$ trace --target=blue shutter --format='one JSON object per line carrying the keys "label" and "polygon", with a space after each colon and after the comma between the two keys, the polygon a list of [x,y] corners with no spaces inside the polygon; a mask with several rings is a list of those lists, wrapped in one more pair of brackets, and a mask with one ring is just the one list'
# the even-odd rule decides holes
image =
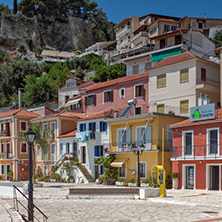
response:
{"label": "blue shutter", "polygon": [[104,131],[107,131],[107,122],[104,122]]}
{"label": "blue shutter", "polygon": [[99,146],[94,146],[94,154],[97,158],[99,155]]}
{"label": "blue shutter", "polygon": [[104,131],[102,129],[103,123],[104,122],[100,121],[100,132]]}
{"label": "blue shutter", "polygon": [[104,166],[100,165],[100,175],[104,174],[103,173],[103,167]]}
{"label": "blue shutter", "polygon": [[83,130],[83,124],[80,124],[80,132],[84,131]]}
{"label": "blue shutter", "polygon": [[92,123],[89,123],[89,130],[92,130]]}
{"label": "blue shutter", "polygon": [[96,122],[92,123],[94,124],[93,127],[92,131],[93,130],[96,131]]}

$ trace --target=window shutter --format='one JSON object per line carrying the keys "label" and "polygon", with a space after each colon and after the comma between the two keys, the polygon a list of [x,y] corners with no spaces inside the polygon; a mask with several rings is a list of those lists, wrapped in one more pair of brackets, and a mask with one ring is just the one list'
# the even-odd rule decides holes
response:
{"label": "window shutter", "polygon": [[121,139],[122,141],[122,130],[118,130],[117,133],[118,131],[117,144],[120,149],[122,143]]}
{"label": "window shutter", "polygon": [[136,86],[136,97],[139,97],[139,86]]}
{"label": "window shutter", "polygon": [[107,122],[104,122],[104,131],[107,131]]}
{"label": "window shutter", "polygon": [[93,95],[93,104],[96,105],[96,95]]}
{"label": "window shutter", "polygon": [[131,129],[127,129],[126,132],[126,142],[127,144],[131,144]]}
{"label": "window shutter", "polygon": [[104,92],[104,103],[107,102],[107,92]]}
{"label": "window shutter", "polygon": [[137,132],[136,136],[137,134],[136,142],[138,145],[139,147],[141,144],[141,140],[142,134],[141,136],[142,132],[141,127],[139,127],[135,130],[137,130],[136,134]]}
{"label": "window shutter", "polygon": [[92,123],[89,123],[89,130],[92,130]]}
{"label": "window shutter", "polygon": [[99,146],[94,146],[94,154],[97,158],[99,155]]}
{"label": "window shutter", "polygon": [[88,99],[86,95],[85,100],[85,107],[87,107],[87,99]]}
{"label": "window shutter", "polygon": [[100,175],[104,174],[103,173],[103,167],[104,166],[100,165]]}
{"label": "window shutter", "polygon": [[103,131],[102,126],[103,126],[103,122],[101,120],[100,122],[100,132],[102,132]]}
{"label": "window shutter", "polygon": [[110,91],[110,101],[113,102],[113,91]]}
{"label": "window shutter", "polygon": [[141,92],[142,90],[141,95],[143,97],[145,97],[145,89],[143,84],[141,87]]}
{"label": "window shutter", "polygon": [[83,132],[83,124],[80,124],[80,132]]}
{"label": "window shutter", "polygon": [[206,81],[206,69],[202,68],[201,69],[201,79],[202,81]]}
{"label": "window shutter", "polygon": [[151,126],[147,126],[146,129],[145,134],[145,138],[146,144],[145,147],[146,145],[146,150],[151,150],[152,146],[152,127]]}

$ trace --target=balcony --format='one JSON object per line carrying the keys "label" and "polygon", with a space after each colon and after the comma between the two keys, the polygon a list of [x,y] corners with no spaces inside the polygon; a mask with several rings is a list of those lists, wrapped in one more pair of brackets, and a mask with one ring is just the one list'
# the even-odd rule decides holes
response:
{"label": "balcony", "polygon": [[10,136],[10,130],[3,130],[5,131],[0,131],[0,137],[3,137]]}
{"label": "balcony", "polygon": [[116,34],[116,38],[118,38],[122,36],[127,35],[131,32],[131,27],[128,25],[125,26],[117,31]]}
{"label": "balcony", "polygon": [[130,40],[128,39],[126,39],[124,40],[118,44],[117,45],[117,49],[119,49],[127,44],[130,44]]}
{"label": "balcony", "polygon": [[148,39],[149,35],[147,32],[140,31],[142,32],[140,32],[132,37],[131,40],[132,43],[134,41],[140,37],[147,37]]}
{"label": "balcony", "polygon": [[172,148],[171,156],[171,160],[176,160],[197,159],[218,159],[216,158],[220,155],[221,145],[222,144],[213,144],[209,145],[202,145],[184,146],[176,146]]}
{"label": "balcony", "polygon": [[197,79],[196,82],[196,89],[202,89],[204,88],[218,91],[219,93],[220,87],[220,80],[217,81],[209,79]]}

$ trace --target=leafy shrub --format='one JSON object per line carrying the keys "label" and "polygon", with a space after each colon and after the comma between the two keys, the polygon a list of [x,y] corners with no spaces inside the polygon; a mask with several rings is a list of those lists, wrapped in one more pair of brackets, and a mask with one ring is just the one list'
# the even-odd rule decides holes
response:
{"label": "leafy shrub", "polygon": [[171,174],[171,177],[174,178],[178,178],[178,173],[175,172]]}
{"label": "leafy shrub", "polygon": [[27,51],[24,45],[20,45],[18,49],[18,52],[25,54],[27,53]]}
{"label": "leafy shrub", "polygon": [[119,181],[117,182],[123,182],[125,181],[121,178],[117,180]]}
{"label": "leafy shrub", "polygon": [[133,178],[129,181],[132,183],[135,183],[135,178]]}

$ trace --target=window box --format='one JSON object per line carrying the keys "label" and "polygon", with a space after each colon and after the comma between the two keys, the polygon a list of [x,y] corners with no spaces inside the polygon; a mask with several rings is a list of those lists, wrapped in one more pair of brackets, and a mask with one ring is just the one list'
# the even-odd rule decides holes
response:
{"label": "window box", "polygon": [[135,183],[128,182],[128,186],[131,187],[136,187],[137,184]]}
{"label": "window box", "polygon": [[124,182],[122,182],[116,181],[115,184],[117,186],[124,186]]}

